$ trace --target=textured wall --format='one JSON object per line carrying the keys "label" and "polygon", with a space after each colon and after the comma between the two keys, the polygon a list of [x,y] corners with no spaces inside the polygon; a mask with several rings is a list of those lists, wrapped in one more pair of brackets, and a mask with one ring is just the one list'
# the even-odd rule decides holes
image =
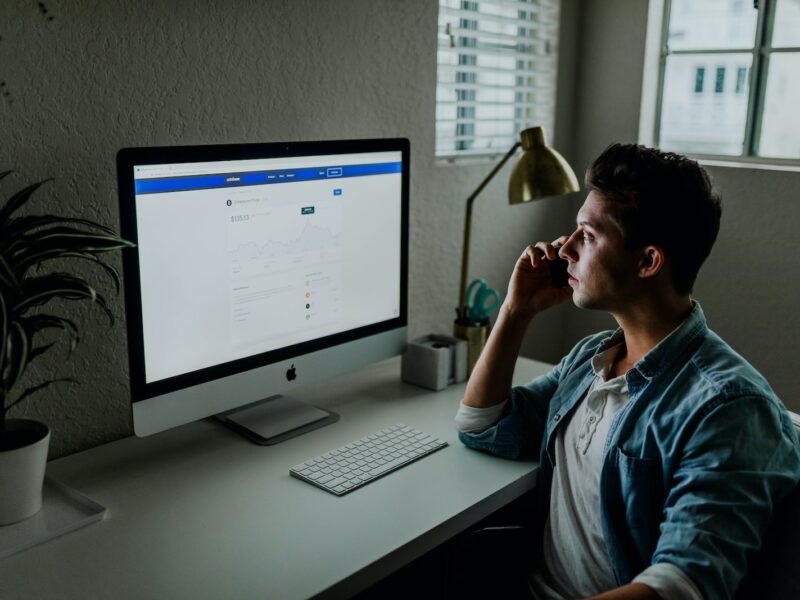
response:
{"label": "textured wall", "polygon": [[[800,222],[800,172],[714,166],[707,168],[723,196],[723,216],[720,234],[710,257],[701,270],[694,295],[701,302],[710,326],[766,376],[777,393],[791,410],[800,412],[800,372],[797,367],[800,350],[800,247],[795,225]],[[578,124],[575,146],[578,150],[576,165],[583,169],[612,141],[636,142],[638,133],[647,13],[647,3],[639,0],[610,0],[598,3],[585,0],[581,3],[580,46],[578,61],[580,72],[576,118]],[[567,315],[563,341],[566,348],[588,333],[615,325],[609,318],[598,313],[573,310]]]}
{"label": "textured wall", "polygon": [[[433,0],[261,0],[152,2],[79,0],[45,2],[44,10],[34,0],[4,0],[0,5],[0,166],[17,172],[0,185],[2,197],[28,182],[51,176],[56,180],[40,193],[33,209],[89,217],[117,227],[118,219],[114,156],[124,146],[251,142],[401,136],[411,139],[412,153],[410,292],[410,335],[449,331],[457,294],[464,199],[492,165],[486,161],[454,166],[437,164],[434,154],[437,1]],[[123,308],[120,298],[113,303],[120,322],[109,330],[89,307],[66,307],[67,312],[83,323],[83,342],[68,362],[61,348],[47,356],[30,378],[54,372],[82,383],[43,392],[16,413],[48,421],[54,431],[51,458],[131,434]],[[493,286],[504,290],[512,264],[527,241],[553,237],[563,229],[569,203],[549,200],[534,206],[508,207],[503,200],[506,171],[484,192],[476,208],[471,275],[485,275]],[[560,345],[561,315],[557,311],[539,323],[525,346],[527,354],[554,360]],[[559,121],[564,121],[572,101],[559,102]],[[563,75],[558,82],[569,90],[574,78]],[[565,60],[573,60],[574,50],[568,46]],[[574,11],[575,0],[566,0],[565,6]]]}

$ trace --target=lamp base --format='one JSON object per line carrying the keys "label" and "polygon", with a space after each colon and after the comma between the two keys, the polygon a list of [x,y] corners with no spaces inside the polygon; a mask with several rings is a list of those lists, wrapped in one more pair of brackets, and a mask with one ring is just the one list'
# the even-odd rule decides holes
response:
{"label": "lamp base", "polygon": [[454,337],[467,340],[467,377],[471,374],[474,367],[485,345],[489,335],[490,329],[490,324],[488,323],[481,325],[468,325],[461,322],[455,319],[453,329]]}

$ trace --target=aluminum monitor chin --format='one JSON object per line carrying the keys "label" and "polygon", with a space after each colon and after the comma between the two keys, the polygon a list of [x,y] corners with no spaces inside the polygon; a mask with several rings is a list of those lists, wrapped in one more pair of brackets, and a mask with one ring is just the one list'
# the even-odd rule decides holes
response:
{"label": "aluminum monitor chin", "polygon": [[122,235],[137,245],[123,254],[132,408],[135,433],[141,437],[214,414],[258,443],[271,443],[334,421],[337,416],[297,402],[267,399],[288,391],[301,398],[303,385],[320,381],[401,353],[406,342],[409,202],[409,144],[407,139],[387,139],[122,149],[117,158]]}

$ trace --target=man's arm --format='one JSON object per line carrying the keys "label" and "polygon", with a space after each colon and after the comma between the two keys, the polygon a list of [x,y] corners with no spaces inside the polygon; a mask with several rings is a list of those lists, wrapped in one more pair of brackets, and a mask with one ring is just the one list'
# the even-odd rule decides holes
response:
{"label": "man's arm", "polygon": [[[511,387],[514,368],[527,327],[536,314],[571,297],[572,288],[554,288],[545,257],[556,258],[556,251],[551,244],[540,242],[535,246],[528,246],[518,260],[511,278],[505,300],[500,309],[497,321],[468,381],[463,404],[477,408],[493,407],[505,400]],[[563,243],[563,237],[556,241]]]}
{"label": "man's arm", "polygon": [[500,309],[496,323],[468,381],[463,401],[465,405],[477,408],[485,408],[496,405],[506,399],[510,388],[515,365],[526,330],[533,316],[513,314],[504,301]]}
{"label": "man's arm", "polygon": [[775,505],[793,489],[800,476],[800,456],[794,432],[778,402],[754,391],[750,394],[720,399],[718,403],[699,414],[699,418],[680,453],[679,464],[672,477],[672,484],[664,504],[664,520],[660,525],[660,535],[651,559],[653,564],[667,562],[679,567],[705,597],[732,598],[752,561],[752,557],[761,547]]}
{"label": "man's arm", "polygon": [[632,583],[620,587],[586,599],[587,600],[661,600],[659,595],[653,589],[646,585],[641,583]]}

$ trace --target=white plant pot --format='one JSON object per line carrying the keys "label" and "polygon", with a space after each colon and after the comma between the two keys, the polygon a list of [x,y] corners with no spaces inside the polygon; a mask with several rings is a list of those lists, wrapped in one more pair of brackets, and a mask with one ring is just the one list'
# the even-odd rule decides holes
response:
{"label": "white plant pot", "polygon": [[50,436],[50,431],[47,426],[36,421],[24,419],[6,419],[6,432],[24,440],[24,445],[8,450],[0,450],[0,526],[19,522],[36,514],[42,507],[42,491],[47,459]]}

